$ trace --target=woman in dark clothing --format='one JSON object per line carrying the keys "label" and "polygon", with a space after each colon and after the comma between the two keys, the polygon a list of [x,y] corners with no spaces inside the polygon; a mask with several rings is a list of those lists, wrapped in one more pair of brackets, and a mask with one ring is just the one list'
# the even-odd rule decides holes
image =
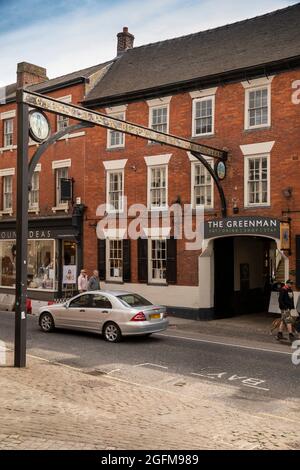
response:
{"label": "woman in dark clothing", "polygon": [[285,326],[287,327],[290,341],[294,341],[295,337],[293,333],[293,319],[291,314],[291,310],[295,308],[294,303],[294,294],[291,286],[292,286],[293,282],[291,280],[287,280],[284,286],[280,289],[279,298],[279,307],[281,311],[281,321],[278,334],[276,339],[283,339],[283,330]]}

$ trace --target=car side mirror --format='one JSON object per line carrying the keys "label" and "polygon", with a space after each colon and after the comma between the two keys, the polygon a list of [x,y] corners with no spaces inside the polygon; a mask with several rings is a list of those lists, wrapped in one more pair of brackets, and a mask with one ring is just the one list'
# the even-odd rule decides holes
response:
{"label": "car side mirror", "polygon": [[65,302],[64,305],[65,308],[69,308],[69,302]]}

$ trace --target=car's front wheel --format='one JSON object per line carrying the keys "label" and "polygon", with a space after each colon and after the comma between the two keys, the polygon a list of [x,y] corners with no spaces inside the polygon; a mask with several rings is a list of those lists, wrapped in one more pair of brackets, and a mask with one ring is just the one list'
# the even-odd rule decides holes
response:
{"label": "car's front wheel", "polygon": [[115,343],[121,341],[122,336],[121,331],[117,324],[113,323],[114,322],[110,322],[105,325],[104,324],[103,333],[106,341]]}
{"label": "car's front wheel", "polygon": [[42,331],[46,332],[50,332],[54,330],[54,326],[55,327],[53,318],[51,314],[47,312],[44,312],[40,317],[40,321],[39,321]]}

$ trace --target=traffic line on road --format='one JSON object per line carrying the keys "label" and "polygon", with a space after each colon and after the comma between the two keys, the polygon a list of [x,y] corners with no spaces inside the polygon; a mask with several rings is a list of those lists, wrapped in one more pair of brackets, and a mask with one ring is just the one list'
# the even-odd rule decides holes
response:
{"label": "traffic line on road", "polygon": [[138,367],[149,366],[156,367],[164,369],[168,369],[168,367],[157,364],[151,363],[141,363],[143,364],[138,364],[132,367]]}
{"label": "traffic line on road", "polygon": [[114,369],[109,372],[105,372],[105,375],[109,375],[115,372],[118,372],[122,370],[119,368],[116,369]]}
{"label": "traffic line on road", "polygon": [[204,339],[194,338],[176,335],[170,335],[162,333],[157,333],[156,336],[161,336],[176,339],[182,339],[201,343],[212,344],[231,347],[242,349],[245,349],[266,352],[275,353],[285,355],[292,355],[292,353],[291,352],[281,351],[271,349],[255,347],[247,346],[245,345],[228,343],[209,340]]}

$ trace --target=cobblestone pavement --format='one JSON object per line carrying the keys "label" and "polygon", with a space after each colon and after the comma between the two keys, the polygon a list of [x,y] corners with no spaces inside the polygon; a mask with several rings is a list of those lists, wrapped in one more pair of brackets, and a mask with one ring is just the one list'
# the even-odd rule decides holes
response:
{"label": "cobblestone pavement", "polygon": [[[148,385],[131,382],[95,371],[82,371],[34,358],[30,358],[26,369],[15,369],[11,367],[1,367],[0,372],[1,406],[0,411],[1,428],[0,435],[0,449],[158,449],[296,449],[300,447],[300,434],[299,413],[287,418],[242,412],[215,400],[215,396],[226,392],[226,387],[213,383],[208,384],[196,380],[187,388],[178,380],[166,380],[159,385]],[[299,410],[299,401],[294,404],[294,410]]]}

